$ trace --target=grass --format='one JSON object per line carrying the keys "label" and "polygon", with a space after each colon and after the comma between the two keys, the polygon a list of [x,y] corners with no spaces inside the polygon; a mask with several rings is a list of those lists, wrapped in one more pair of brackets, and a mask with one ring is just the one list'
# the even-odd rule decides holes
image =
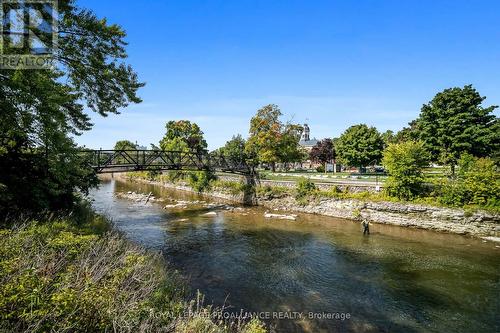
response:
{"label": "grass", "polygon": [[226,333],[230,332],[261,333],[266,331],[261,323],[257,321],[230,323],[210,315],[218,310],[210,307],[204,307],[200,299],[189,301],[187,297],[187,288],[182,277],[175,271],[170,269],[159,254],[152,253],[126,240],[118,233],[112,230],[106,220],[84,208],[79,212],[50,218],[18,222],[15,227],[0,229],[0,331],[19,332],[187,332],[193,333],[206,332]]}
{"label": "grass", "polygon": [[261,171],[260,174],[262,179],[268,180],[283,181],[297,181],[297,179],[302,177],[306,177],[310,178],[312,182],[319,183],[323,183],[343,181],[347,180],[353,182],[357,181],[362,182],[377,182],[383,183],[387,177],[384,175],[366,174],[348,173],[344,172],[340,173],[330,173],[308,172],[279,172],[273,173],[269,171]]}

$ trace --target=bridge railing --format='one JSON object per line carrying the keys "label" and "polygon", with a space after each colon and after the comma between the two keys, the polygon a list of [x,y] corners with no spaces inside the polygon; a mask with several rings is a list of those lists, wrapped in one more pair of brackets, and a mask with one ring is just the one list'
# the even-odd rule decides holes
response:
{"label": "bridge railing", "polygon": [[226,159],[222,154],[210,153],[207,151],[173,151],[151,150],[88,150],[82,151],[92,166],[98,173],[131,171],[150,170],[216,170],[244,174],[251,173],[251,168],[243,161],[233,161]]}

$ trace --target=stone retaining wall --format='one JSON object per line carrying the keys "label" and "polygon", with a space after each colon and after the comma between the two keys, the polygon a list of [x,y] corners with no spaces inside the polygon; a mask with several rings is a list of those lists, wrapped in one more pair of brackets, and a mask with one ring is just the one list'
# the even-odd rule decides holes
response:
{"label": "stone retaining wall", "polygon": [[[351,219],[365,219],[375,223],[388,224],[400,226],[426,229],[481,237],[490,236],[490,240],[500,240],[500,214],[493,214],[483,211],[467,212],[462,209],[454,209],[423,205],[389,202],[378,202],[349,199],[322,198],[312,200],[305,205],[301,205],[290,195],[279,198],[257,197],[257,204],[272,209],[288,213],[293,212],[299,212]],[[217,189],[204,194],[211,196],[235,202],[244,202],[244,194],[235,195],[221,189]],[[192,188],[186,185],[173,184],[165,182],[159,182],[144,180],[137,181],[160,185],[174,189],[193,192]]]}

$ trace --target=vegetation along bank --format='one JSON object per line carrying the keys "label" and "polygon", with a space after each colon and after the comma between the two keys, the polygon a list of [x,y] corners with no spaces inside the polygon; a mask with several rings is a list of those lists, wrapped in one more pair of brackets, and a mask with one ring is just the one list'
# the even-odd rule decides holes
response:
{"label": "vegetation along bank", "polygon": [[113,230],[109,222],[83,205],[68,214],[57,216],[51,213],[47,217],[28,221],[0,230],[0,331],[11,332],[177,332],[266,333],[262,324],[256,320],[244,322],[229,322],[223,319],[223,310],[204,306],[201,294],[197,299],[190,300],[185,280],[174,270],[170,268],[160,255],[146,250],[132,243]]}

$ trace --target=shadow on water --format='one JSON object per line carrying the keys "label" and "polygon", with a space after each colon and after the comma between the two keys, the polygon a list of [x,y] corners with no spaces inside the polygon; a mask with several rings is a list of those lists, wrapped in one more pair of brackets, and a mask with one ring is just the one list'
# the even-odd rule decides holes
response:
{"label": "shadow on water", "polygon": [[[216,216],[203,216],[209,209],[202,206],[191,206],[182,210],[164,210],[155,205],[136,205],[112,197],[112,191],[135,191],[173,199],[200,200],[201,196],[164,190],[155,187],[121,183],[109,190],[105,185],[93,197],[108,201],[109,212],[129,237],[149,247],[162,250],[169,262],[187,277],[193,293],[198,289],[206,295],[207,302],[219,306],[225,303],[237,314],[241,309],[253,312],[300,312],[303,318],[285,319],[270,318],[267,322],[276,326],[279,332],[493,332],[498,324],[497,316],[500,274],[498,270],[500,263],[498,252],[485,244],[461,237],[385,226],[374,226],[372,236],[362,236],[359,225],[343,220],[302,214],[297,221],[265,220],[261,208],[245,208],[245,214],[219,210]],[[338,313],[350,313],[350,320],[309,318],[307,314]]]}
{"label": "shadow on water", "polygon": [[[287,332],[319,331],[356,332],[419,332],[416,328],[397,320],[398,309],[380,308],[381,304],[389,302],[391,298],[382,287],[370,282],[372,276],[378,276],[384,269],[370,258],[355,252],[343,249],[329,249],[321,244],[316,244],[314,235],[295,231],[279,230],[264,228],[257,230],[243,230],[237,237],[231,232],[217,230],[216,223],[206,222],[203,236],[200,232],[194,237],[190,237],[193,227],[178,229],[175,239],[170,239],[174,249],[167,245],[165,251],[170,261],[184,272],[190,275],[190,282],[193,288],[203,290],[209,302],[219,305],[224,303],[231,306],[236,314],[242,308],[248,311],[297,311],[306,314],[310,312],[319,313],[341,312],[350,314],[353,319],[344,321],[328,319],[302,320],[270,320],[280,331]],[[355,266],[364,267],[354,274],[349,271]],[[181,240],[182,246],[176,246],[177,240]],[[393,312],[394,317],[387,316],[387,312]],[[326,255],[319,256],[324,250]],[[410,313],[413,317],[419,313]],[[311,254],[316,262],[311,261]]]}

